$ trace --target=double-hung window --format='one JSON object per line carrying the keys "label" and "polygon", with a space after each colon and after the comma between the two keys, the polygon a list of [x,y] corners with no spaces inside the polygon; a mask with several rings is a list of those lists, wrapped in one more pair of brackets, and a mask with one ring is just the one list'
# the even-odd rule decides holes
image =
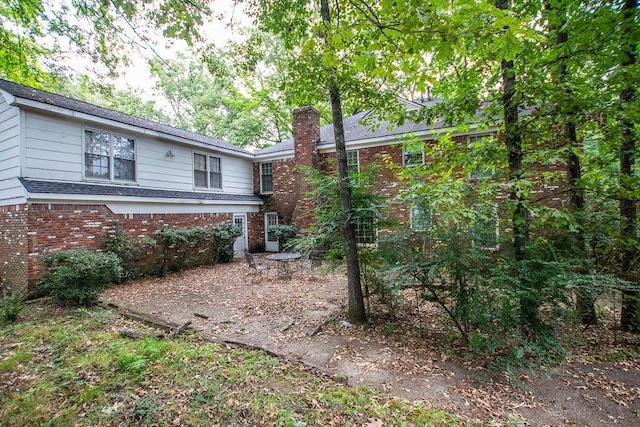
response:
{"label": "double-hung window", "polygon": [[403,166],[413,166],[420,165],[424,164],[424,153],[422,149],[411,145],[407,145],[403,147]]}
{"label": "double-hung window", "polygon": [[260,163],[260,191],[262,194],[271,193],[273,192],[273,164],[270,162]]}
{"label": "double-hung window", "polygon": [[[478,152],[484,149],[484,144],[490,141],[493,136],[489,134],[485,134],[483,135],[472,135],[468,137],[468,149],[474,151]],[[493,168],[487,167],[483,165],[478,165],[474,170],[470,172],[469,178],[474,179],[478,179],[491,178],[494,174],[495,170]]]}
{"label": "double-hung window", "polygon": [[413,204],[410,209],[410,229],[417,232],[428,232],[432,230],[433,222],[432,211],[427,207],[422,204]]}
{"label": "double-hung window", "polygon": [[498,220],[498,212],[496,204],[477,204],[472,206],[475,216],[471,229],[471,233],[474,245],[484,249],[489,249],[493,250],[498,249],[499,245],[498,238],[499,227]]}
{"label": "double-hung window", "polygon": [[347,169],[349,174],[355,174],[359,173],[359,151],[357,150],[350,150],[346,152],[347,160]]}
{"label": "double-hung window", "polygon": [[377,227],[375,221],[372,219],[358,219],[355,225],[356,231],[356,239],[357,245],[363,247],[367,247],[376,246],[378,241],[377,234]]}
{"label": "double-hung window", "polygon": [[85,178],[123,181],[136,181],[136,163],[135,140],[130,138],[113,134],[106,132],[90,130],[84,130],[84,174]]}
{"label": "double-hung window", "polygon": [[201,188],[222,189],[222,170],[221,159],[220,157],[204,155],[205,154],[194,153],[194,183],[195,187]]}

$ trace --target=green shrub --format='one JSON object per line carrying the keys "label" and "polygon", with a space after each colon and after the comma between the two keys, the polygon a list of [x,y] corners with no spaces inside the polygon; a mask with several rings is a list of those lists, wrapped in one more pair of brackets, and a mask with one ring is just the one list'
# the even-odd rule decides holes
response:
{"label": "green shrub", "polygon": [[4,289],[2,298],[0,298],[0,314],[2,318],[3,323],[11,323],[15,321],[17,317],[20,312],[24,308],[24,304],[23,297],[17,293],[12,295],[8,294]]}
{"label": "green shrub", "polygon": [[105,251],[116,254],[120,258],[124,272],[121,278],[121,282],[131,280],[151,274],[161,268],[154,260],[152,256],[153,252],[157,245],[157,241],[149,236],[142,236],[136,239],[124,234],[120,228],[116,226],[112,235],[105,241]]}
{"label": "green shrub", "polygon": [[107,287],[110,283],[118,281],[122,275],[123,271],[119,257],[113,253],[104,253],[85,250],[69,250],[60,252],[44,257],[42,263],[46,269],[39,287],[50,295],[55,300],[64,305],[82,306],[95,302],[99,293]]}
{"label": "green shrub", "polygon": [[234,258],[233,244],[236,238],[242,235],[242,230],[230,222],[205,228],[199,227],[177,229],[170,227],[166,227],[158,231],[159,238],[162,245],[163,263],[160,274],[205,264],[218,262],[223,263],[229,262]]}
{"label": "green shrub", "polygon": [[208,231],[213,241],[213,255],[216,262],[223,263],[228,263],[233,259],[234,255],[233,245],[236,238],[241,236],[242,232],[241,228],[231,223],[225,223],[210,227]]}
{"label": "green shrub", "polygon": [[287,249],[289,245],[289,241],[293,239],[297,236],[297,228],[293,225],[269,225],[267,228],[267,232],[275,236],[278,241],[280,249],[283,251]]}
{"label": "green shrub", "polygon": [[182,228],[175,228],[167,226],[157,232],[162,243],[163,253],[163,265],[161,271],[163,273],[170,271],[177,271],[202,264],[203,262],[197,259],[203,245],[207,238],[207,231],[204,227]]}

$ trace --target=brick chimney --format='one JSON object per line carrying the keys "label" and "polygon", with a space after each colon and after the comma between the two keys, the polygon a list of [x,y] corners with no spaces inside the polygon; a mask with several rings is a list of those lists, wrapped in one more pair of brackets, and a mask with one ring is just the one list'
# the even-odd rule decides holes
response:
{"label": "brick chimney", "polygon": [[298,108],[293,111],[293,133],[295,160],[296,164],[300,164],[317,168],[318,164],[318,158],[317,143],[320,137],[320,114],[313,106],[307,106]]}
{"label": "brick chimney", "polygon": [[[319,155],[317,146],[320,136],[320,113],[310,105],[293,110],[293,128],[294,154],[295,164],[318,168],[319,160]],[[310,189],[302,172],[296,169],[294,176],[297,183],[296,187],[297,198],[297,202],[293,210],[292,223],[297,226],[299,230],[303,230],[307,228],[314,222],[313,203],[306,194]]]}

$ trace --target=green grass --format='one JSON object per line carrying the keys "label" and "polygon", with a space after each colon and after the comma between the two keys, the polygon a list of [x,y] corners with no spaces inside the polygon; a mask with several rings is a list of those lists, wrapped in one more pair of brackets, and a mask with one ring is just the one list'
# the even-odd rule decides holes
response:
{"label": "green grass", "polygon": [[349,387],[312,375],[301,366],[284,363],[261,352],[231,349],[199,340],[196,335],[169,340],[151,338],[136,340],[121,338],[117,329],[124,327],[143,329],[141,325],[126,321],[108,310],[64,310],[51,306],[32,305],[19,321],[0,330],[0,419],[5,426],[42,425],[56,426],[79,425],[179,425],[340,426],[385,425],[454,426],[464,424],[450,414],[386,397],[364,387]]}

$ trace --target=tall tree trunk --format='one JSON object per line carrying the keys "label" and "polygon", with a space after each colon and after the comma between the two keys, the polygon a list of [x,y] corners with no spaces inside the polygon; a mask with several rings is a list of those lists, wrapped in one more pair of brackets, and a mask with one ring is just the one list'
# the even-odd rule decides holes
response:
{"label": "tall tree trunk", "polygon": [[[569,147],[569,152],[567,160],[567,178],[569,183],[570,199],[570,206],[580,226],[580,228],[575,236],[577,247],[581,258],[586,259],[588,250],[583,230],[584,217],[585,213],[585,201],[584,192],[580,187],[580,181],[582,177],[580,158],[578,154],[579,149],[576,132],[575,124],[570,120],[564,124],[564,136],[565,142]],[[576,308],[578,317],[583,325],[593,325],[597,323],[597,315],[595,307],[595,295],[588,289],[578,289],[576,295]],[[586,273],[586,271],[580,271],[580,273]]]}
{"label": "tall tree trunk", "polygon": [[[580,227],[578,231],[574,236],[579,258],[586,259],[588,250],[583,230],[585,210],[585,199],[584,192],[580,187],[580,181],[582,177],[581,165],[579,153],[580,149],[577,138],[576,127],[572,117],[575,112],[575,107],[562,108],[562,100],[558,105],[563,123],[563,143],[568,150],[566,171],[569,188],[570,208]],[[597,321],[597,316],[595,308],[595,297],[591,291],[579,288],[576,293],[576,311],[583,325],[594,325]],[[566,10],[558,10],[564,6],[560,5],[556,6],[547,0],[544,7],[551,12],[557,14],[557,19],[552,15],[550,29],[556,33],[556,49],[562,49],[568,39]],[[565,58],[560,60],[556,78],[558,91],[563,94],[563,99],[571,103],[573,95],[571,88],[567,87],[569,75]],[[561,51],[560,55],[565,55],[565,51]],[[582,267],[581,273],[586,273]]]}
{"label": "tall tree trunk", "polygon": [[[529,219],[527,205],[527,195],[522,191],[523,171],[523,160],[522,141],[518,117],[518,101],[516,97],[516,75],[513,61],[504,59],[501,62],[502,90],[502,103],[504,112],[505,134],[505,142],[508,154],[509,182],[511,188],[510,199],[514,205],[511,219],[513,232],[513,248],[516,262],[522,268],[526,268],[523,262],[529,259],[528,247],[529,243]],[[540,325],[538,304],[533,284],[522,274],[519,279],[522,288],[520,294],[520,310],[521,324],[527,333],[532,333]],[[510,0],[496,0],[496,8],[507,11],[510,7]]]}
{"label": "tall tree trunk", "polygon": [[[351,322],[357,324],[367,323],[366,313],[361,283],[360,269],[357,250],[356,229],[353,221],[351,188],[347,164],[347,159],[344,133],[342,109],[340,94],[336,79],[336,71],[331,69],[329,79],[329,90],[331,103],[338,172],[338,177],[342,214],[344,222],[343,227],[347,242],[346,255],[348,287],[348,317]],[[321,0],[321,7],[322,19],[326,24],[330,24],[330,12],[327,0]]]}
{"label": "tall tree trunk", "polygon": [[637,14],[638,0],[626,0],[623,5],[621,35],[625,40],[621,47],[622,52],[625,58],[621,64],[625,77],[620,95],[620,99],[623,110],[620,122],[621,130],[620,159],[620,178],[621,198],[619,204],[620,213],[622,220],[620,235],[622,243],[621,264],[623,278],[636,284],[636,288],[622,291],[621,328],[626,331],[640,332],[640,292],[637,288],[638,279],[632,272],[637,254],[637,210],[636,201],[629,195],[635,190],[630,183],[634,173],[634,167],[636,160],[636,142],[634,134],[634,123],[629,116],[631,107],[636,97],[635,82],[626,70],[637,63],[636,39],[630,34],[637,34],[635,18]]}

